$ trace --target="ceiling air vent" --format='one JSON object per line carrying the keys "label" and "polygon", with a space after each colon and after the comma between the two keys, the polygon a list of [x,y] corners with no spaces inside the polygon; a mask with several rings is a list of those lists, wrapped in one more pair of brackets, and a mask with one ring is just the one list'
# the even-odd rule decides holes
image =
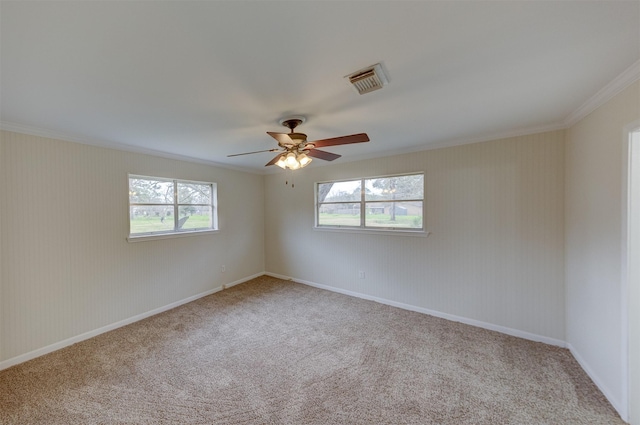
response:
{"label": "ceiling air vent", "polygon": [[345,77],[349,79],[350,82],[359,94],[363,94],[380,89],[389,82],[384,73],[381,64],[379,63],[360,70]]}

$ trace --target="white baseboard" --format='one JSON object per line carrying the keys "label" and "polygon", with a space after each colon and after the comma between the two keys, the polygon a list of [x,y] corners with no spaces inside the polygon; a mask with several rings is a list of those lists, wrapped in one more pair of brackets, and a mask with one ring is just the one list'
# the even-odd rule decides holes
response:
{"label": "white baseboard", "polygon": [[259,277],[265,275],[265,273],[264,272],[260,272],[255,274],[230,283],[225,284],[223,285],[223,289],[227,289],[234,286],[248,281]]}
{"label": "white baseboard", "polygon": [[614,397],[608,387],[607,387],[584,359],[570,343],[567,343],[567,347],[573,356],[582,368],[596,385],[618,413],[623,421],[628,422],[628,412],[626,408],[624,408],[624,403]]}
{"label": "white baseboard", "polygon": [[383,304],[429,315],[486,329],[529,340],[565,348],[566,344],[564,341],[527,332],[502,326],[441,312],[420,307],[373,296],[316,283],[274,273],[266,272],[266,275],[303,284],[310,286],[364,299],[374,301]]}
{"label": "white baseboard", "polygon": [[6,369],[13,366],[55,351],[110,331],[133,323],[193,301],[255,278],[264,275],[264,273],[259,273],[254,275],[229,283],[195,295],[140,314],[81,334],[55,343],[0,362],[0,370]]}

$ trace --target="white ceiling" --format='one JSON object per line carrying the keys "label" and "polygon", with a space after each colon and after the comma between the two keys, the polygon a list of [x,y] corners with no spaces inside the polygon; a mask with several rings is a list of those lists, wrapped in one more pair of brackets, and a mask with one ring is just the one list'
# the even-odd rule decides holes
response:
{"label": "white ceiling", "polygon": [[[365,132],[372,138],[369,143],[325,149],[343,155],[339,162],[451,144],[497,135],[561,127],[566,118],[606,85],[640,59],[640,1],[426,1],[422,2],[376,1],[233,1],[112,2],[1,1],[0,120],[4,128],[23,128],[58,135],[69,140],[184,156],[263,172],[273,152],[229,158],[228,154],[273,148],[276,144],[266,131],[287,131],[277,123],[284,115],[305,114],[309,120],[299,129],[312,140]],[[391,82],[380,90],[360,97],[348,84],[344,75],[382,61]]]}

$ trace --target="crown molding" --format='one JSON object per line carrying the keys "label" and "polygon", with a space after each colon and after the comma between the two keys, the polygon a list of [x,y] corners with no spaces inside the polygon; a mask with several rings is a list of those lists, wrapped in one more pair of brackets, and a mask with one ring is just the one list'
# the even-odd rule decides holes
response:
{"label": "crown molding", "polygon": [[430,145],[421,149],[416,149],[412,151],[427,150],[451,147],[470,144],[480,143],[518,137],[566,129],[564,122],[558,122],[552,124],[542,125],[491,133],[479,136],[464,138],[447,140]]}
{"label": "crown molding", "polygon": [[565,128],[571,127],[601,106],[622,91],[635,82],[640,79],[640,60],[638,60],[613,80],[605,86],[578,108],[568,116],[563,121]]}
{"label": "crown molding", "polygon": [[[487,134],[474,137],[453,139],[401,149],[389,150],[380,152],[349,157],[341,161],[341,164],[364,160],[375,159],[400,155],[415,153],[437,149],[487,142],[536,134],[566,129],[565,124],[561,122],[556,124],[529,127],[525,128]],[[333,165],[328,163],[320,166]]]}
{"label": "crown molding", "polygon": [[3,121],[0,121],[0,130],[47,138],[110,149],[153,156],[170,159],[206,165],[254,174],[263,174],[253,169],[234,166],[184,155],[170,153],[152,149],[138,147],[117,142],[110,141],[102,139],[98,139],[45,129],[22,124]]}

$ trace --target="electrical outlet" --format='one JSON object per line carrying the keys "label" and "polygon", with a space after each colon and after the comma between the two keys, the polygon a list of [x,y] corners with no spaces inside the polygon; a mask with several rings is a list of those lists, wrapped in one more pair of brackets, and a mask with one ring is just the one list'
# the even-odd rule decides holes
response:
{"label": "electrical outlet", "polygon": [[361,279],[365,279],[365,272],[363,271],[359,271],[358,274],[358,278]]}
{"label": "electrical outlet", "polygon": [[220,271],[224,273],[226,271],[226,267],[225,265],[221,265],[220,270]]}

